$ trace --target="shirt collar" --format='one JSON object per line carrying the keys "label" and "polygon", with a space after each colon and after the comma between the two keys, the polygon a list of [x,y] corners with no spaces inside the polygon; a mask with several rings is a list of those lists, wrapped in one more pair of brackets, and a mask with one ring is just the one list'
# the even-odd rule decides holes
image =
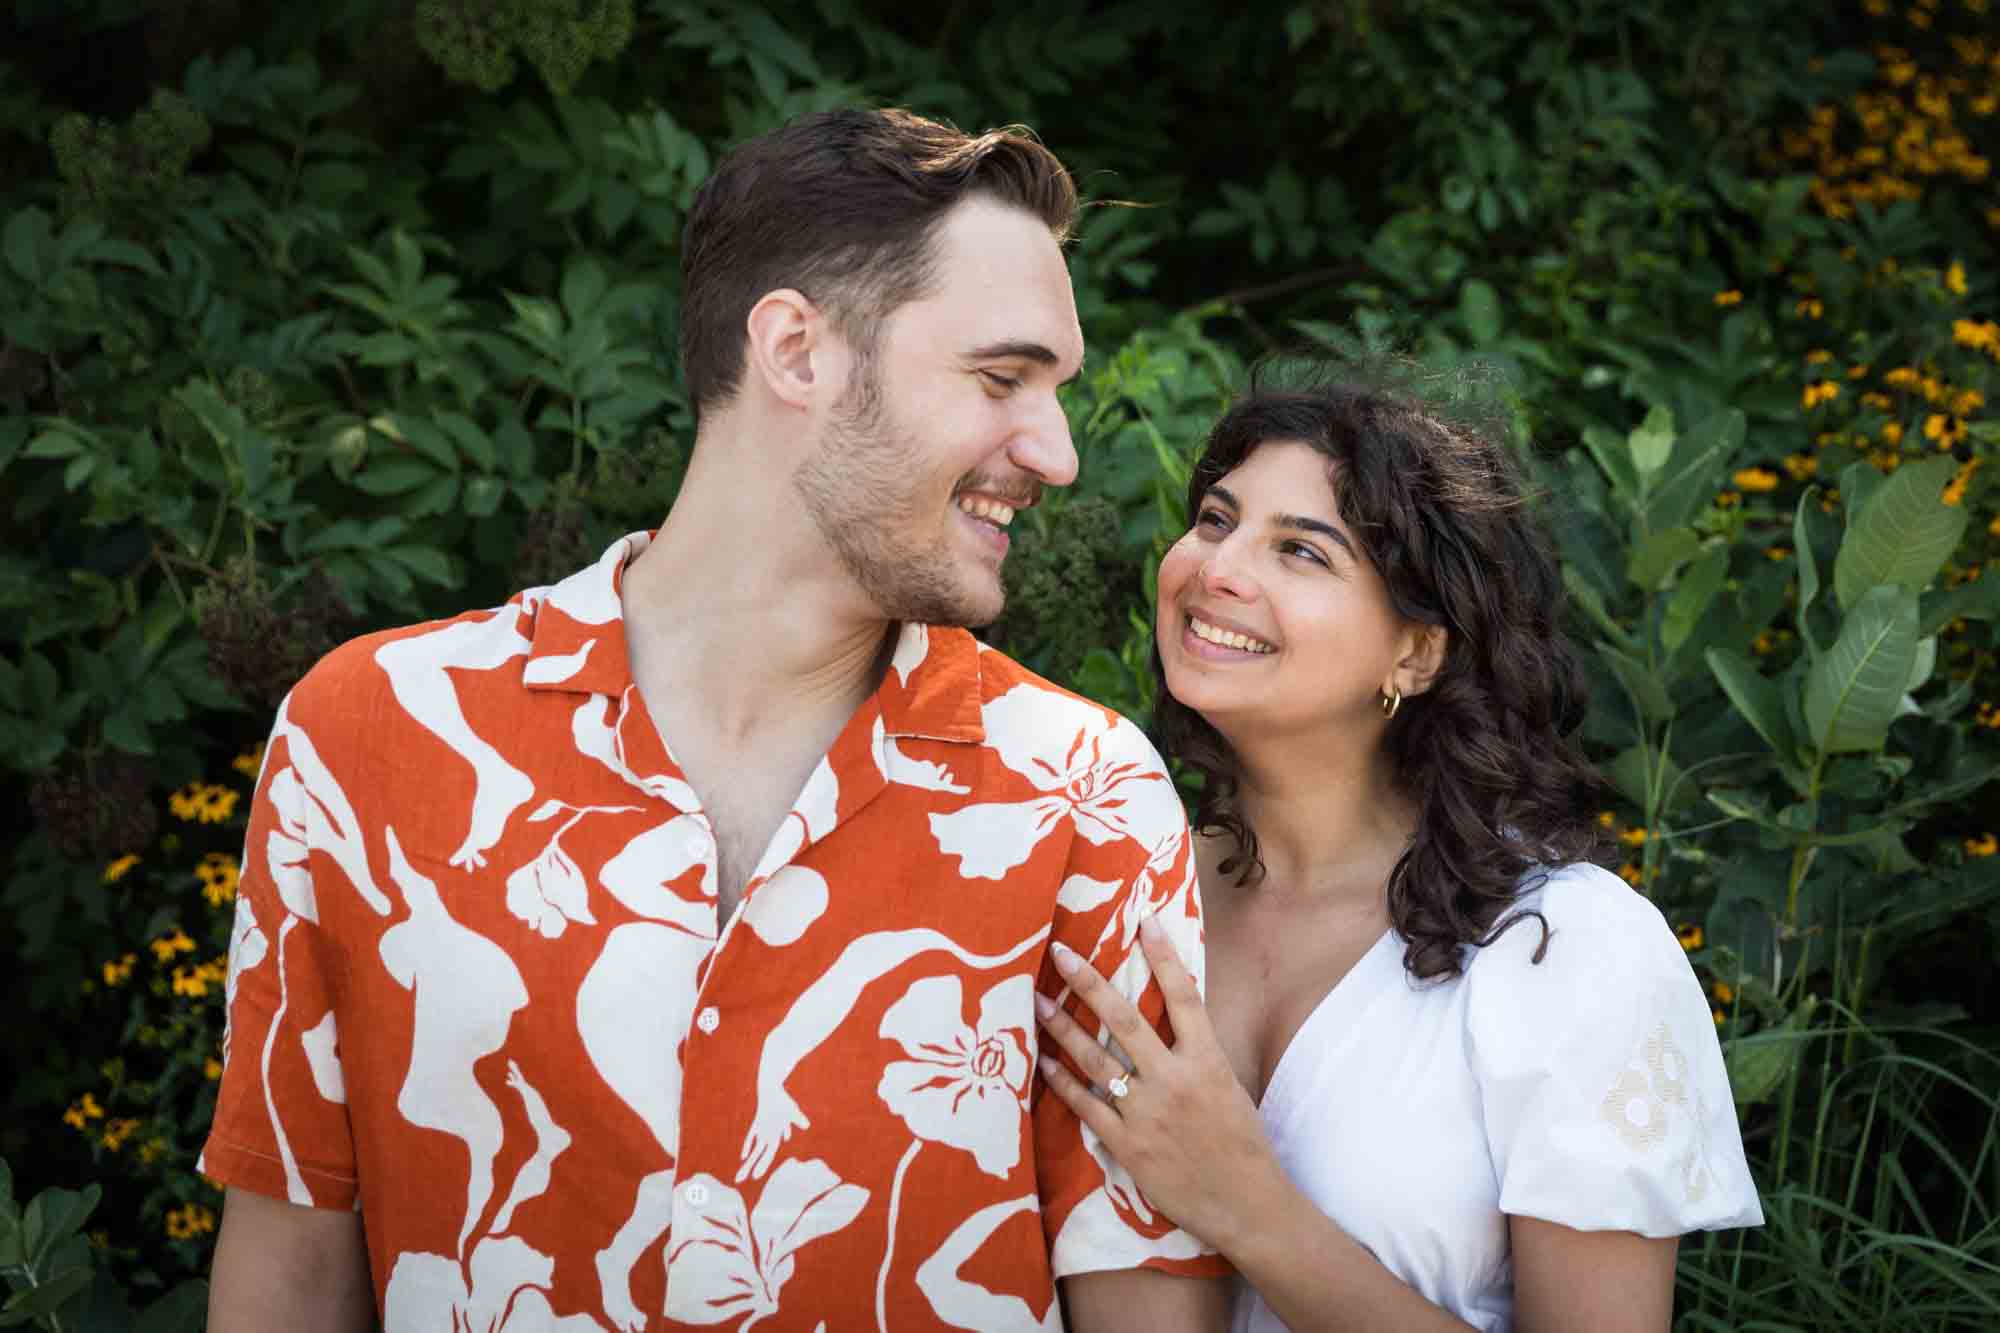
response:
{"label": "shirt collar", "polygon": [[[627,564],[649,546],[651,535],[641,530],[616,540],[596,562],[550,587],[522,594],[533,617],[531,645],[523,676],[525,687],[619,697],[632,683],[621,597],[622,575]],[[907,622],[901,627],[891,665],[875,694],[886,735],[975,743],[984,741],[981,658],[988,650],[964,629]]]}

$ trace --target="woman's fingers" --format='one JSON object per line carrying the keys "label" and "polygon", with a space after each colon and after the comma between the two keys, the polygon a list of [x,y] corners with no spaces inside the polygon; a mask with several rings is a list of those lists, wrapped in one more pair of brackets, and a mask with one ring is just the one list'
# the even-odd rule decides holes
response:
{"label": "woman's fingers", "polygon": [[1208,1021],[1202,995],[1191,974],[1184,965],[1172,940],[1156,916],[1142,920],[1139,930],[1140,943],[1164,998],[1177,1044],[1186,1040],[1191,1032],[1208,1030]]}
{"label": "woman's fingers", "polygon": [[[1113,1079],[1126,1073],[1124,1066],[1101,1044],[1070,1016],[1046,997],[1038,993],[1034,997],[1038,1015],[1044,1028],[1060,1047],[1068,1053],[1089,1080],[1098,1087],[1104,1087]],[[1051,1061],[1046,1057],[1043,1062],[1045,1068]]]}
{"label": "woman's fingers", "polygon": [[1038,1062],[1046,1085],[1117,1155],[1118,1150],[1117,1138],[1123,1127],[1118,1113],[1051,1055],[1044,1054]]}
{"label": "woman's fingers", "polygon": [[1168,1053],[1158,1035],[1133,1004],[1117,991],[1081,956],[1058,941],[1051,946],[1054,965],[1076,996],[1082,1000],[1117,1041],[1142,1075]]}

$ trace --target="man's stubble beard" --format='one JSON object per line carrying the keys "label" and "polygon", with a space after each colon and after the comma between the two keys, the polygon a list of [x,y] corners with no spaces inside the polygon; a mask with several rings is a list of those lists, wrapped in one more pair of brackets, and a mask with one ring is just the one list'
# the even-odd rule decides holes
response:
{"label": "man's stubble beard", "polygon": [[949,626],[981,627],[999,617],[1005,594],[997,589],[990,606],[957,578],[958,564],[946,547],[925,550],[903,535],[923,529],[921,482],[928,470],[923,443],[891,418],[872,347],[858,352],[854,381],[834,410],[825,439],[793,475],[793,484],[811,518],[850,576],[889,620]]}

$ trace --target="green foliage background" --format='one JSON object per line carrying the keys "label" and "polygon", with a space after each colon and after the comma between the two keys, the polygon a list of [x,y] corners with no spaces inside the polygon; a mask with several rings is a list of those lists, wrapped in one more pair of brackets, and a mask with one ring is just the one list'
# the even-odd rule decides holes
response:
{"label": "green foliage background", "polygon": [[994,641],[1060,680],[1145,718],[1151,565],[1178,530],[1187,464],[1250,359],[1269,350],[1405,348],[1442,373],[1476,360],[1504,371],[1516,439],[1540,481],[1598,687],[1586,735],[1621,797],[1605,815],[1634,882],[1678,921],[1715,1002],[1770,1226],[1683,1246],[1682,1328],[1974,1328],[2000,1324],[2000,895],[1994,616],[2000,605],[1992,395],[2000,392],[2000,218],[1989,165],[2000,144],[2000,45],[1987,1],[1437,0],[904,7],[864,0],[354,0],[272,7],[176,0],[14,0],[0,72],[0,771],[10,795],[0,866],[13,996],[0,1148],[21,1178],[0,1174],[1,1323],[195,1328],[218,1195],[192,1169],[210,1105],[243,803],[272,708],[307,662],[349,633],[487,603],[566,572],[671,503],[692,431],[674,359],[678,233],[692,191],[726,147],[806,109],[900,103],[972,128],[1025,121],[1075,169],[1093,207],[1071,252],[1090,368],[1067,402],[1085,466],[1080,484],[1025,516]]}

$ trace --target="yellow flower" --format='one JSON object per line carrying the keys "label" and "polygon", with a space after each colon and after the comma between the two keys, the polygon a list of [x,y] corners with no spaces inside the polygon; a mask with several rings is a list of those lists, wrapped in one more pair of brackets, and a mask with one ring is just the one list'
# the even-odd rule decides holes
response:
{"label": "yellow flower", "polygon": [[195,946],[193,940],[177,927],[171,935],[158,938],[152,941],[149,947],[153,950],[159,963],[165,964],[171,961],[177,953],[192,952]]}
{"label": "yellow flower", "polygon": [[[1915,389],[1919,378],[1916,366],[1898,366],[1882,376],[1882,382],[1893,389]],[[1973,321],[1963,319],[1958,321],[1961,324],[1968,324]]]}
{"label": "yellow flower", "polygon": [[1972,476],[1981,465],[1982,460],[1974,458],[1963,465],[1950,483],[1946,485],[1942,494],[1942,503],[1948,506],[1955,506],[1961,503],[1966,489]]}
{"label": "yellow flower", "polygon": [[1977,836],[1965,838],[1963,845],[1966,853],[1969,857],[1982,858],[1994,855],[1996,851],[2000,851],[2000,841],[1991,831]]}
{"label": "yellow flower", "polygon": [[1786,472],[1796,481],[1802,481],[1816,474],[1819,467],[1819,460],[1815,455],[1795,453],[1787,456],[1783,461]]}
{"label": "yellow flower", "polygon": [[1736,995],[1736,989],[1734,985],[1724,981],[1718,980],[1713,983],[1711,992],[1717,1002],[1723,1005],[1727,1005],[1734,1002]]}
{"label": "yellow flower", "polygon": [[1984,350],[2000,355],[2000,324],[1993,321],[1975,321],[1968,319],[1956,319],[1952,325],[1954,341],[1961,345]]}
{"label": "yellow flower", "polygon": [[1981,703],[1978,707],[1976,713],[1976,722],[1981,726],[1989,728],[2000,728],[2000,706],[1990,701]]}
{"label": "yellow flower", "polygon": [[121,1118],[108,1121],[100,1137],[100,1144],[112,1152],[120,1151],[125,1141],[140,1127],[141,1122],[134,1118]]}
{"label": "yellow flower", "polygon": [[1776,489],[1781,480],[1775,472],[1763,467],[1754,467],[1740,470],[1733,474],[1732,480],[1735,486],[1742,491],[1756,493],[1764,493]]}
{"label": "yellow flower", "polygon": [[215,1230],[215,1217],[209,1209],[194,1203],[188,1203],[181,1208],[168,1211],[165,1218],[165,1230],[170,1239],[187,1240]]}
{"label": "yellow flower", "polygon": [[1832,361],[1832,353],[1824,349],[1812,349],[1805,355],[1805,363],[1809,366],[1823,364]]}
{"label": "yellow flower", "polygon": [[1620,841],[1629,846],[1642,846],[1648,839],[1648,830],[1642,826],[1636,826],[1622,831],[1618,836]]}
{"label": "yellow flower", "polygon": [[1952,414],[1959,417],[1973,416],[1986,402],[1983,393],[1975,389],[1965,389],[1952,396],[1949,405]]}
{"label": "yellow flower", "polygon": [[204,1077],[210,1081],[220,1080],[223,1070],[223,1066],[220,1060],[210,1056],[204,1063],[203,1069]]}
{"label": "yellow flower", "polygon": [[62,1118],[68,1124],[78,1129],[86,1128],[87,1121],[104,1118],[105,1112],[92,1093],[87,1092],[66,1110]]}
{"label": "yellow flower", "polygon": [[1778,544],[1765,548],[1764,555],[1773,562],[1782,562],[1790,558],[1792,554],[1792,548],[1786,545]]}
{"label": "yellow flower", "polygon": [[1719,307],[1728,307],[1742,303],[1743,293],[1735,288],[1716,292],[1713,298],[1714,304]]}
{"label": "yellow flower", "polygon": [[1856,380],[1864,379],[1870,371],[1870,367],[1864,363],[1848,367],[1846,374],[1849,379]]}
{"label": "yellow flower", "polygon": [[261,744],[251,750],[238,755],[232,761],[232,769],[255,781],[261,769],[265,747]]}
{"label": "yellow flower", "polygon": [[1996,537],[2000,537],[2000,517],[1997,517],[1990,522],[1987,529],[1990,536]]}
{"label": "yellow flower", "polygon": [[211,852],[195,867],[195,873],[202,883],[204,896],[211,906],[219,908],[235,898],[239,885],[240,867],[235,857],[226,853]]}
{"label": "yellow flower", "polygon": [[1905,429],[1899,421],[1888,421],[1882,426],[1879,433],[1882,440],[1892,446],[1900,445]]}
{"label": "yellow flower", "polygon": [[1754,636],[1751,645],[1754,653],[1761,656],[1767,655],[1776,649],[1776,640],[1772,632],[1768,629],[1762,629]]}
{"label": "yellow flower", "polygon": [[1684,950],[1692,952],[1703,947],[1705,937],[1703,927],[1697,923],[1687,923],[1676,928],[1676,936]]}
{"label": "yellow flower", "polygon": [[1726,1015],[1722,1009],[1715,1007],[1712,1011],[1712,1017],[1713,1021],[1716,1026],[1722,1026],[1726,1020]]}
{"label": "yellow flower", "polygon": [[1741,497],[1738,492],[1725,490],[1719,493],[1715,498],[1714,503],[1716,507],[1725,509],[1733,507],[1740,502]]}
{"label": "yellow flower", "polygon": [[1963,296],[1967,294],[1968,288],[1965,270],[1961,263],[1954,261],[1949,265],[1943,282],[1947,290],[1954,295]]}
{"label": "yellow flower", "polygon": [[224,822],[232,815],[240,797],[238,792],[218,784],[195,781],[169,795],[169,809],[177,819],[207,823]]}
{"label": "yellow flower", "polygon": [[137,955],[128,951],[117,960],[107,961],[101,966],[105,985],[115,987],[128,980],[135,964]]}
{"label": "yellow flower", "polygon": [[1816,298],[1808,297],[1801,299],[1796,303],[1795,310],[1798,315],[1811,319],[1818,319],[1823,315],[1824,311],[1823,303]]}
{"label": "yellow flower", "polygon": [[1627,862],[1619,868],[1618,874],[1630,884],[1636,887],[1643,882],[1643,874],[1639,867],[1635,864]]}
{"label": "yellow flower", "polygon": [[1616,822],[1614,813],[1607,810],[1599,812],[1596,818],[1599,825],[1607,830],[1613,828]]}
{"label": "yellow flower", "polygon": [[140,857],[135,854],[126,854],[109,863],[105,868],[103,874],[103,882],[107,884],[116,883],[136,865],[140,862]]}
{"label": "yellow flower", "polygon": [[158,1137],[153,1137],[142,1144],[138,1151],[139,1160],[143,1163],[151,1163],[163,1155],[166,1149],[165,1141]]}

